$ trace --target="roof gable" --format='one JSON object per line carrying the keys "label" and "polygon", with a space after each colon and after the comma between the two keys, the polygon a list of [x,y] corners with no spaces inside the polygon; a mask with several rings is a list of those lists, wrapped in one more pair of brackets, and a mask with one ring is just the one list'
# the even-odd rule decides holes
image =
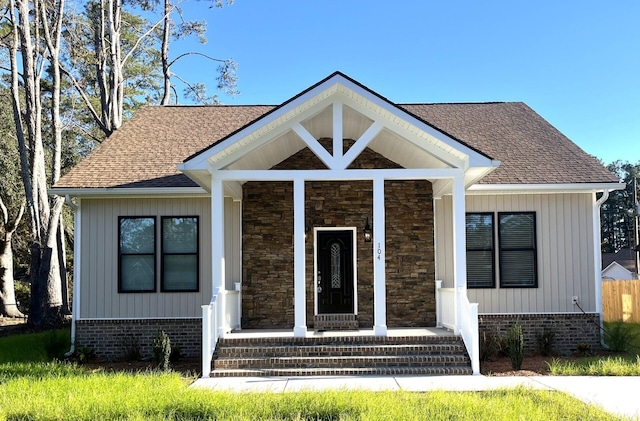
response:
{"label": "roof gable", "polygon": [[[494,167],[492,159],[433,126],[341,73],[336,72],[213,145],[188,158],[179,168],[189,174],[209,168],[218,169],[250,169],[245,166],[236,164],[246,156],[270,144],[280,142],[279,151],[269,162],[263,159],[262,165],[256,164],[251,169],[266,169],[305,147],[309,147],[330,169],[345,169],[365,146],[382,149],[376,152],[385,154],[384,147],[389,141],[375,142],[384,131],[404,140],[403,144],[412,143],[417,152],[428,152],[423,158],[434,157],[435,161],[424,160],[423,165],[434,167],[451,167],[467,169],[471,166]],[[328,151],[316,142],[323,137],[356,140],[355,150],[343,151],[340,142],[334,142],[332,151]],[[355,136],[350,132],[345,134],[345,121],[369,122],[364,131]],[[324,121],[324,131],[329,130],[325,135],[309,132],[308,126],[323,126],[309,121]],[[260,156],[270,155],[270,151],[261,151]],[[349,118],[344,118],[344,114],[350,114]]]}

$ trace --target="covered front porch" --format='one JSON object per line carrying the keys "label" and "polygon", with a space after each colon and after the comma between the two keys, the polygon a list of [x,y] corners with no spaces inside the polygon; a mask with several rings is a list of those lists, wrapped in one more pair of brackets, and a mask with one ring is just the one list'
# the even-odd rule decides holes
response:
{"label": "covered front porch", "polygon": [[[215,145],[179,165],[179,169],[211,192],[213,297],[210,304],[203,306],[203,376],[210,363],[217,340],[246,325],[264,328],[287,327],[292,337],[307,338],[315,315],[331,313],[352,314],[359,319],[364,336],[389,337],[390,314],[392,327],[442,327],[462,336],[472,362],[473,372],[478,373],[477,307],[469,303],[466,293],[465,189],[498,164],[442,133],[341,75],[334,75]],[[450,224],[454,281],[444,289],[435,280],[434,223]],[[453,205],[450,215],[434,215],[434,201],[445,195],[451,195]],[[413,246],[409,270],[395,263],[403,245]],[[436,301],[429,311],[417,304],[427,300]],[[262,294],[262,300],[252,301],[243,296]],[[358,192],[357,206],[347,192]],[[405,315],[395,316],[394,308],[405,310]],[[257,311],[261,305],[268,306],[267,311]],[[271,232],[264,227],[268,219]]]}

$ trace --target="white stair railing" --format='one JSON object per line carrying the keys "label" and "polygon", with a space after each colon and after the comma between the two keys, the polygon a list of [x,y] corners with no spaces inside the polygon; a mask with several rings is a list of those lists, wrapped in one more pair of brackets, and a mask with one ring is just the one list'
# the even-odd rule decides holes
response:
{"label": "white stair railing", "polygon": [[479,342],[478,319],[478,303],[470,303],[466,294],[466,289],[459,289],[456,294],[456,288],[442,288],[442,281],[437,280],[436,283],[436,323],[437,327],[443,327],[451,330],[461,335],[470,358],[473,374],[479,374]]}
{"label": "white stair railing", "polygon": [[462,289],[458,291],[458,304],[460,307],[460,332],[461,334],[471,361],[472,370],[474,375],[480,374],[479,363],[479,342],[478,319],[478,303],[470,303],[466,294],[466,290]]}
{"label": "white stair railing", "polygon": [[216,287],[209,304],[201,306],[202,310],[202,378],[209,378],[211,370],[211,363],[213,355],[219,336],[219,334],[216,303],[220,294],[220,289]]}

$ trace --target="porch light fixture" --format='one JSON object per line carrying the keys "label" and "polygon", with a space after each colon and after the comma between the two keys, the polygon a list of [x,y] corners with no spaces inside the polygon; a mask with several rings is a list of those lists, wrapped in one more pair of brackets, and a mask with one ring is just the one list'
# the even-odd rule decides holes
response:
{"label": "porch light fixture", "polygon": [[364,240],[366,242],[371,242],[372,240],[372,230],[369,224],[368,218],[367,216],[366,223],[363,230]]}

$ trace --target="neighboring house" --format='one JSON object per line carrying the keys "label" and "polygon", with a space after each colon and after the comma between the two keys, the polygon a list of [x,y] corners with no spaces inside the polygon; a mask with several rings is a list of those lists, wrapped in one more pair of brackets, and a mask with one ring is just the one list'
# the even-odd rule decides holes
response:
{"label": "neighboring house", "polygon": [[636,260],[636,251],[632,249],[622,249],[615,253],[602,253],[602,280],[629,280],[638,279],[637,275]]}
{"label": "neighboring house", "polygon": [[[478,329],[505,329],[517,320],[523,325],[529,341],[544,328],[555,328],[565,351],[579,343],[599,344],[598,321],[601,313],[599,208],[610,190],[622,188],[617,178],[523,103],[395,104],[338,71],[278,106],[186,106],[144,107],[58,182],[49,192],[74,198],[76,209],[73,333],[76,343],[93,346],[99,356],[121,356],[124,342],[148,346],[158,329],[164,329],[188,356],[200,353],[204,305],[215,299],[218,324],[203,334],[223,337],[232,329],[287,329],[300,338],[336,313],[379,336],[386,336],[389,328],[443,326],[463,335],[477,373]],[[586,316],[572,303],[576,296]],[[204,359],[211,358],[205,345]]]}

